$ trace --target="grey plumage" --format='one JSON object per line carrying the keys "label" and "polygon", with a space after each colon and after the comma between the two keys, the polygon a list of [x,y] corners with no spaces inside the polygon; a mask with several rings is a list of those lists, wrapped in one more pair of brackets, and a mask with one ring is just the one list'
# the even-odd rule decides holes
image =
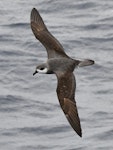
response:
{"label": "grey plumage", "polygon": [[61,107],[65,115],[73,129],[74,129],[79,136],[82,136],[82,132],[81,128],[80,121],[78,114],[77,108],[75,100],[75,95],[76,83],[75,78],[73,72],[76,67],[76,66],[80,66],[80,67],[94,64],[94,62],[93,60],[89,60],[87,59],[83,61],[77,60],[75,60],[71,58],[64,52],[64,48],[63,47],[55,37],[49,32],[40,15],[38,11],[34,8],[33,8],[31,12],[31,28],[36,38],[43,44],[47,51],[48,57],[48,58],[47,62],[36,67],[36,70],[34,74],[35,74],[38,72],[52,73],[56,74],[58,82],[57,89],[57,94],[60,104]]}

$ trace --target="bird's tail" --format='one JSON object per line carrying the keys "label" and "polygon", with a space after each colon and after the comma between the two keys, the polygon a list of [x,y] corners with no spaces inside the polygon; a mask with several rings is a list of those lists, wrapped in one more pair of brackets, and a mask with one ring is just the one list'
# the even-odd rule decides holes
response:
{"label": "bird's tail", "polygon": [[82,67],[92,65],[94,64],[94,61],[89,59],[84,59],[86,60],[79,61],[78,67]]}

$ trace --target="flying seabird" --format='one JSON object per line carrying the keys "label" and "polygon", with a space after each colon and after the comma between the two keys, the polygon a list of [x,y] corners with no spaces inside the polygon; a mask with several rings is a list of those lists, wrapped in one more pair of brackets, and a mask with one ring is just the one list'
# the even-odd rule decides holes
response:
{"label": "flying seabird", "polygon": [[78,114],[76,102],[74,96],[75,98],[75,94],[76,84],[75,77],[73,73],[74,69],[78,66],[80,67],[94,64],[94,61],[92,60],[86,59],[82,61],[80,60],[76,60],[71,58],[64,52],[64,48],[63,47],[59,42],[48,30],[42,18],[37,10],[38,9],[33,8],[31,12],[31,28],[35,36],[42,44],[46,49],[48,57],[48,58],[47,62],[37,66],[35,72],[32,74],[34,75],[37,73],[51,74],[55,74],[57,77],[58,83],[56,92],[59,100],[60,105],[65,115],[71,126],[76,132],[80,137],[82,137],[82,133],[80,121]]}

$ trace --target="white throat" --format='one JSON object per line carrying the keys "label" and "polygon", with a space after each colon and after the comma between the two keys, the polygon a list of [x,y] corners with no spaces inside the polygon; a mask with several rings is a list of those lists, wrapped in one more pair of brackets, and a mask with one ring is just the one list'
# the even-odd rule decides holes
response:
{"label": "white throat", "polygon": [[37,72],[41,74],[46,74],[48,70],[47,68],[42,69],[44,70],[37,69]]}

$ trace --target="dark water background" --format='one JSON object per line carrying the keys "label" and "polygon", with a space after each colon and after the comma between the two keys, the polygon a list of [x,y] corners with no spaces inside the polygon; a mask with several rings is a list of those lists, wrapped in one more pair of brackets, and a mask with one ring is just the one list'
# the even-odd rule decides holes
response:
{"label": "dark water background", "polygon": [[[0,149],[3,150],[107,150],[113,150],[113,1],[111,0],[56,0],[28,0],[0,0]],[[89,58],[95,60],[96,64],[90,67],[80,68],[75,71],[77,81],[76,102],[77,100],[78,109],[83,131],[83,138],[78,137],[69,125],[60,108],[55,91],[57,83],[55,75],[38,75],[33,78],[32,73],[34,72],[35,66],[45,61],[47,55],[44,48],[35,38],[30,28],[30,12],[33,7],[36,7],[40,12],[45,22],[49,29],[58,39],[66,50],[66,53],[74,58]]]}

